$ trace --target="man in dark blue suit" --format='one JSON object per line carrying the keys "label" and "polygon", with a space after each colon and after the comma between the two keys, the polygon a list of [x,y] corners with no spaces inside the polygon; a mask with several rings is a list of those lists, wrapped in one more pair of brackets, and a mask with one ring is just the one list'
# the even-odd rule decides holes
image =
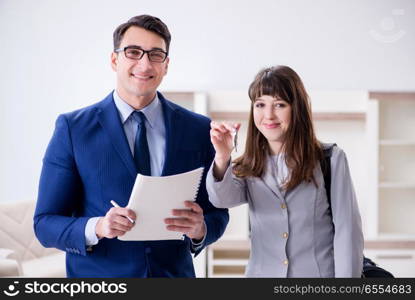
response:
{"label": "man in dark blue suit", "polygon": [[[53,247],[66,251],[67,276],[72,277],[195,277],[191,253],[197,254],[206,246],[217,240],[223,233],[229,218],[227,210],[217,209],[210,204],[205,187],[206,172],[214,157],[214,151],[209,138],[210,122],[208,118],[189,111],[165,99],[162,94],[156,91],[167,71],[169,62],[168,52],[171,37],[168,28],[160,19],[146,15],[133,17],[114,31],[114,51],[111,56],[111,65],[117,76],[117,88],[103,100],[93,105],[58,117],[55,130],[44,157],[37,204],[34,219],[34,230],[40,242],[46,247]],[[135,226],[127,217],[134,220],[141,217],[126,207],[137,173],[155,176],[165,176],[185,172],[203,166],[205,170],[197,197],[196,202],[186,201],[187,210],[175,210],[172,217],[165,220],[167,229],[184,233],[185,240],[147,241],[121,241],[117,238]],[[122,207],[112,207],[110,200],[114,200]]]}

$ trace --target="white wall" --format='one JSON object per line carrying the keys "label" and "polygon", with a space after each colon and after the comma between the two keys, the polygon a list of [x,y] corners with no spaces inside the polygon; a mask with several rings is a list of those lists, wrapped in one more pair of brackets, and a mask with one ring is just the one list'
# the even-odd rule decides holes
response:
{"label": "white wall", "polygon": [[275,64],[291,65],[303,78],[307,88],[318,90],[415,90],[415,17],[415,1],[409,0],[309,1],[305,0],[209,1],[170,1],[36,0],[0,0],[0,55],[2,67],[0,75],[0,141],[0,201],[35,198],[42,157],[54,126],[54,121],[59,113],[85,106],[101,99],[113,88],[114,76],[109,65],[113,29],[133,15],[145,13],[157,15],[167,23],[173,35],[170,70],[162,86],[166,90],[245,90],[259,68]]}

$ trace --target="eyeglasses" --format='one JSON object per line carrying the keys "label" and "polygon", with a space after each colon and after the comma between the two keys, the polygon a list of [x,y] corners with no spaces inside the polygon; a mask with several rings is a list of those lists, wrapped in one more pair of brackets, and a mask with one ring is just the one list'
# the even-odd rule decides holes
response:
{"label": "eyeglasses", "polygon": [[153,62],[161,63],[165,61],[168,55],[168,53],[162,50],[156,49],[148,50],[144,50],[138,46],[125,46],[127,47],[115,49],[114,52],[118,53],[123,51],[126,57],[132,59],[136,60],[140,60],[146,53],[150,61]]}

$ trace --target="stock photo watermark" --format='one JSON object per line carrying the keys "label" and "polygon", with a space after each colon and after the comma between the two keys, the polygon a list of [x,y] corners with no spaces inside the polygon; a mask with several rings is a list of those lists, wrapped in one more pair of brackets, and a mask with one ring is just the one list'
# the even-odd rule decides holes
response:
{"label": "stock photo watermark", "polygon": [[68,295],[72,297],[79,294],[123,294],[127,293],[127,283],[108,283],[104,281],[93,283],[81,281],[82,282],[54,282],[56,283],[40,282],[36,280],[31,282],[19,283],[19,281],[14,281],[8,285],[6,289],[3,290],[3,294],[10,297],[14,297],[20,294],[53,294]]}
{"label": "stock photo watermark", "polygon": [[397,24],[397,22],[401,16],[405,15],[405,9],[393,9],[391,12],[391,16],[386,16],[382,18],[378,24],[378,28],[369,30],[369,34],[373,37],[372,38],[381,43],[394,43],[400,40],[406,35],[406,31],[400,28]]}

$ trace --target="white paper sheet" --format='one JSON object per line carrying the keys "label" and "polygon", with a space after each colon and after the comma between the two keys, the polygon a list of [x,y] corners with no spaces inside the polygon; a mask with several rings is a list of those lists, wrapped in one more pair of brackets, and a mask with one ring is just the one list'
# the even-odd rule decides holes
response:
{"label": "white paper sheet", "polygon": [[128,203],[127,207],[135,211],[137,217],[135,226],[123,236],[117,237],[121,240],[128,241],[159,240],[183,239],[183,234],[179,232],[170,231],[166,229],[165,218],[174,217],[172,214],[172,209],[187,209],[184,205],[184,201],[189,200],[194,201],[196,197],[203,171],[203,167],[191,171],[171,176],[155,177],[138,174]]}

